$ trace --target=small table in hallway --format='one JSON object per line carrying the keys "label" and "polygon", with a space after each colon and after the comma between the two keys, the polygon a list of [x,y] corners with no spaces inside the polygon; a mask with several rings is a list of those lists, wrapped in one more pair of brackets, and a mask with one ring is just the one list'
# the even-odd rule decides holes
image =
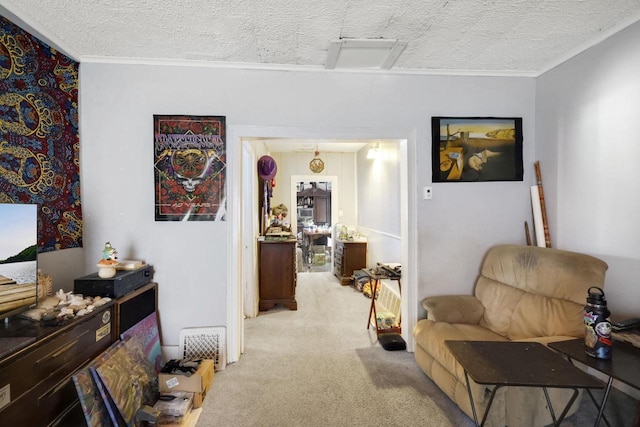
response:
{"label": "small table in hallway", "polygon": [[368,330],[372,323],[375,325],[377,337],[382,333],[394,333],[401,334],[401,327],[399,322],[397,327],[383,328],[379,327],[377,320],[377,311],[376,302],[378,291],[380,288],[380,280],[385,279],[397,281],[400,294],[401,292],[401,276],[392,276],[369,269],[362,269],[361,271],[367,275],[369,279],[369,284],[371,292],[371,302],[367,325]]}
{"label": "small table in hallway", "polygon": [[[448,340],[444,342],[464,370],[467,389],[476,426],[481,426],[485,423],[496,393],[499,388],[509,386],[532,387],[542,388],[555,426],[561,423],[577,396],[579,388],[604,388],[603,383],[570,363],[559,354],[536,342],[492,341],[454,341]],[[495,386],[492,391],[482,419],[479,424],[474,401],[471,391],[469,377],[479,384]],[[574,393],[557,420],[546,388],[562,388],[573,389]]]}

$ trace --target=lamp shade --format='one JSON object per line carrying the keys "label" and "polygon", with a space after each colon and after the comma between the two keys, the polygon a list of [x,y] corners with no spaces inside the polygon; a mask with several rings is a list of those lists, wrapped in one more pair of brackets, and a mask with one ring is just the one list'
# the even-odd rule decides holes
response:
{"label": "lamp shade", "polygon": [[258,175],[264,180],[269,180],[273,179],[276,175],[277,171],[277,165],[274,159],[267,155],[263,155],[265,156],[260,157],[257,164]]}

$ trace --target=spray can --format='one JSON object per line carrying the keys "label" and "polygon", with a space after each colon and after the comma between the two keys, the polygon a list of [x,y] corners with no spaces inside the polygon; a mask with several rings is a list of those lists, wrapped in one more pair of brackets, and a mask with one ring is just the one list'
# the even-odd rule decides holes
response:
{"label": "spray can", "polygon": [[612,354],[611,324],[609,319],[610,313],[607,307],[606,299],[603,290],[598,287],[592,287],[588,289],[587,302],[584,308],[585,340],[586,353],[591,356],[600,359],[610,359]]}

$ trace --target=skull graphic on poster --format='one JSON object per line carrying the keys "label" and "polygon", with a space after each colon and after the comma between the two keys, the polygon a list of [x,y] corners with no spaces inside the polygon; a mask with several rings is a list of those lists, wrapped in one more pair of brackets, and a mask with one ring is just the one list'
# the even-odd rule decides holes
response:
{"label": "skull graphic on poster", "polygon": [[186,191],[190,193],[194,192],[197,186],[202,182],[209,167],[210,161],[207,155],[203,150],[197,149],[187,149],[185,150],[178,150],[174,151],[171,157],[171,163],[175,178],[183,187]]}

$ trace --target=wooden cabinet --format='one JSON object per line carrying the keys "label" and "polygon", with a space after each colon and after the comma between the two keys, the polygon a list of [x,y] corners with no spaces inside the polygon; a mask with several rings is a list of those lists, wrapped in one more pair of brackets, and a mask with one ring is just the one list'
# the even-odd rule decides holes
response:
{"label": "wooden cabinet", "polygon": [[317,224],[324,224],[331,223],[330,201],[330,197],[316,197],[314,202],[314,222]]}
{"label": "wooden cabinet", "polygon": [[358,242],[344,241],[336,239],[334,247],[334,275],[340,280],[342,285],[347,285],[351,283],[353,272],[356,270],[366,268],[366,254],[367,246],[366,242]]}
{"label": "wooden cabinet", "polygon": [[68,420],[72,412],[82,414],[77,395],[71,376],[80,367],[97,356],[112,344],[113,314],[113,301],[82,317],[76,318],[61,326],[45,326],[40,323],[14,317],[1,329],[0,342],[22,336],[27,336],[35,338],[27,346],[17,348],[0,359],[0,418],[4,426],[28,426],[69,425],[61,419]]}
{"label": "wooden cabinet", "polygon": [[331,192],[314,187],[313,188],[304,190],[297,193],[297,206],[300,207],[313,208],[313,219],[316,224],[331,224]]}
{"label": "wooden cabinet", "polygon": [[[113,337],[114,341],[120,340],[120,335],[152,313],[157,311],[158,293],[158,285],[154,282],[150,282],[131,292],[117,299],[114,309],[114,333]],[[158,325],[160,337],[161,336],[160,325]]]}
{"label": "wooden cabinet", "polygon": [[0,418],[2,425],[21,426],[55,426],[84,425],[84,418],[72,376],[78,369],[99,355],[118,339],[121,333],[157,309],[157,283],[149,283],[85,316],[76,318],[61,326],[46,326],[41,323],[15,317],[0,327],[0,350],[13,346],[10,350],[0,352]]}
{"label": "wooden cabinet", "polygon": [[292,310],[297,310],[297,302],[295,296],[297,278],[296,259],[295,253],[296,245],[296,240],[289,241],[261,241],[259,247],[259,310],[262,311],[268,310],[277,304],[282,304]]}

